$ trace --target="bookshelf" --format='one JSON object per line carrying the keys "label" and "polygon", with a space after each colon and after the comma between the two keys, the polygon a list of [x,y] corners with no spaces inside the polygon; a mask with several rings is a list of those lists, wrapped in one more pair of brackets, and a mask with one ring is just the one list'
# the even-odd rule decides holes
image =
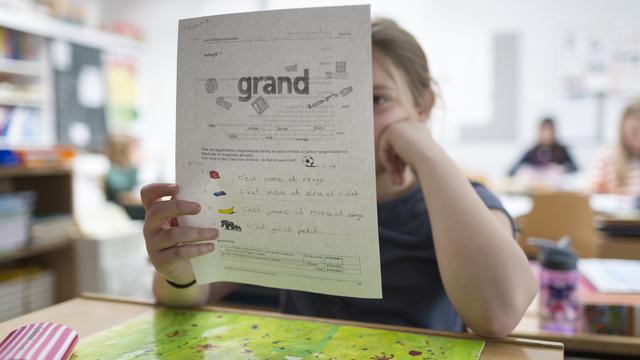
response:
{"label": "bookshelf", "polygon": [[[142,44],[134,39],[76,23],[72,23],[33,11],[0,8],[0,147],[50,147],[61,141],[68,142],[66,138],[61,139],[61,132],[67,134],[67,123],[76,121],[73,110],[68,111],[76,106],[75,87],[76,73],[65,73],[74,70],[65,67],[77,60],[73,47],[79,46],[99,53],[102,60],[101,68],[105,82],[119,77],[110,76],[108,72],[114,63],[113,59],[136,65],[142,53]],[[114,109],[107,108],[119,105],[109,101],[104,105],[109,119],[119,116]],[[105,83],[111,94],[123,93],[121,84]],[[100,123],[95,117],[86,119],[87,123]],[[92,131],[103,133],[105,129],[97,128]]]}
{"label": "bookshelf", "polygon": [[0,10],[0,27],[8,28],[45,38],[58,39],[90,47],[97,48],[109,53],[114,53],[133,56],[139,56],[142,49],[141,44],[130,38],[116,34],[110,33],[78,24],[71,23],[42,14],[25,11],[13,12],[4,11]]}
{"label": "bookshelf", "polygon": [[[53,234],[37,241],[32,240],[24,247],[0,253],[0,269],[12,268],[18,266],[36,266],[52,270],[55,276],[55,302],[62,302],[78,295],[77,267],[75,253],[75,241],[80,237],[77,229],[71,228],[65,235]],[[37,196],[34,211],[34,216],[39,217],[55,215],[72,216],[72,172],[70,168],[63,166],[45,166],[47,167],[30,168],[22,167],[0,168],[0,193],[8,193],[26,190],[34,191]]]}
{"label": "bookshelf", "polygon": [[[87,146],[76,143],[67,138],[73,126],[79,123],[98,126],[89,130],[92,138],[106,138],[109,127],[101,125],[113,118],[129,126],[136,119],[126,114],[137,113],[137,99],[135,95],[136,71],[142,52],[142,44],[133,39],[76,23],[72,23],[24,8],[11,8],[0,6],[0,149],[47,151],[59,144],[75,144],[79,152],[101,150],[99,146]],[[0,251],[0,270],[11,270],[31,266],[49,269],[55,279],[55,303],[77,296],[80,287],[77,239],[82,238],[73,222],[73,172],[69,166],[47,164],[40,166],[0,167],[0,194],[33,190],[37,195],[33,217],[49,219],[31,227],[33,234],[38,225],[42,236],[33,236],[27,245],[17,249]],[[99,88],[105,95],[100,104],[85,106],[79,97]],[[82,74],[95,75],[97,70],[100,76],[92,76],[93,81],[81,88],[81,72],[91,70]]]}
{"label": "bookshelf", "polygon": [[23,76],[38,77],[42,76],[41,71],[43,65],[41,61],[25,60],[21,60],[6,58],[0,58],[0,73],[19,75]]}
{"label": "bookshelf", "polygon": [[69,238],[59,238],[57,239],[53,239],[50,243],[30,245],[24,248],[2,253],[0,253],[0,263],[6,263],[17,260],[33,258],[33,257],[51,253],[64,249],[70,245],[71,239]]}
{"label": "bookshelf", "polygon": [[[53,128],[51,102],[46,101],[51,97],[51,79],[47,64],[44,60],[47,55],[47,51],[44,39],[0,25],[0,146],[9,147],[21,144],[28,146],[48,145],[52,143]],[[35,129],[30,132],[27,127]]]}

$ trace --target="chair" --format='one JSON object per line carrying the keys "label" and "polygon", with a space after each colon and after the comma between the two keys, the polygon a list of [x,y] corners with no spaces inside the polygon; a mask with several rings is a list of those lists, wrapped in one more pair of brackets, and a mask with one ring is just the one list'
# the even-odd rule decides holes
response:
{"label": "chair", "polygon": [[527,244],[526,240],[530,237],[538,237],[553,240],[558,240],[564,236],[570,236],[572,246],[580,257],[596,257],[598,247],[601,240],[599,234],[594,225],[594,217],[587,194],[568,192],[545,192],[532,194],[533,206],[532,211],[522,220],[520,236],[518,240],[527,255],[531,257],[536,256],[538,249]]}

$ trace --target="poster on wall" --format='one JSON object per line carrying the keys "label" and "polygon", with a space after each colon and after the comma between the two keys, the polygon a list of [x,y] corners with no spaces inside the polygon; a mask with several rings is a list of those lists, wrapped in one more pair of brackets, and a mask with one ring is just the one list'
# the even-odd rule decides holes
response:
{"label": "poster on wall", "polygon": [[51,54],[53,67],[54,97],[54,104],[58,143],[69,145],[88,150],[103,150],[106,144],[107,134],[105,115],[106,97],[106,90],[101,53],[98,49],[54,40],[51,44]]}

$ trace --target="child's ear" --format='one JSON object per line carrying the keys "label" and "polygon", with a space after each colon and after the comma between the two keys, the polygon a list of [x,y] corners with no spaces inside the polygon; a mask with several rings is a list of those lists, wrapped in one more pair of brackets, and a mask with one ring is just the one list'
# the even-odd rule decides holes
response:
{"label": "child's ear", "polygon": [[433,107],[435,103],[435,95],[431,89],[427,89],[424,93],[421,105],[418,110],[419,119],[426,122],[429,118]]}

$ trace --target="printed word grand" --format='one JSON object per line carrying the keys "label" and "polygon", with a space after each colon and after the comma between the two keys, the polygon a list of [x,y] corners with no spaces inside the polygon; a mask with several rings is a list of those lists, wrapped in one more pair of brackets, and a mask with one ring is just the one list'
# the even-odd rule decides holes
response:
{"label": "printed word grand", "polygon": [[285,87],[286,87],[286,93],[291,94],[293,90],[297,94],[309,95],[309,70],[304,68],[303,75],[293,78],[286,76],[263,76],[243,77],[238,80],[238,90],[241,95],[239,97],[239,101],[246,102],[250,100],[252,96],[258,94],[261,88],[263,94],[282,94]]}

